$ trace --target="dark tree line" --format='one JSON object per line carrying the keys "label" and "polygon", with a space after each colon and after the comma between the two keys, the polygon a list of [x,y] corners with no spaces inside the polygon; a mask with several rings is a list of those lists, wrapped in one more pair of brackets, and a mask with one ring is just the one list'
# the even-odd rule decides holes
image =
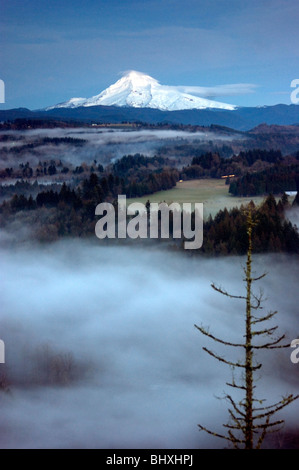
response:
{"label": "dark tree line", "polygon": [[269,194],[269,193],[276,194],[280,194],[287,191],[297,191],[299,188],[299,164],[295,164],[289,166],[277,164],[268,169],[260,172],[248,173],[230,182],[229,192],[235,196],[249,196]]}
{"label": "dark tree line", "polygon": [[[8,202],[4,202],[0,207],[0,223],[3,225],[18,212],[25,212],[34,220],[40,222],[38,214],[42,213],[45,221],[40,229],[45,240],[49,238],[55,239],[65,235],[93,235],[95,227],[95,208],[98,203],[109,200],[115,203],[122,181],[116,177],[105,178],[99,179],[96,174],[92,174],[77,191],[63,184],[59,192],[51,190],[39,192],[35,199],[31,196],[16,195]],[[253,235],[254,253],[271,252],[282,252],[299,253],[299,235],[297,229],[284,217],[284,210],[287,203],[285,198],[277,203],[272,195],[269,195],[263,204],[255,209],[257,223]],[[198,254],[217,255],[245,254],[247,247],[246,211],[242,207],[229,210],[225,209],[219,211],[214,218],[210,217],[204,224],[203,231],[204,237],[201,249],[192,251],[192,255]],[[172,238],[173,215],[170,211],[169,225],[169,233]],[[172,241],[178,246],[183,247],[183,239]]]}
{"label": "dark tree line", "polygon": [[[284,205],[281,200],[277,203],[273,195],[269,195],[261,206],[255,208],[253,203],[251,203],[256,212],[256,226],[253,235],[253,253],[272,252],[282,252],[299,253],[299,235],[297,229],[284,217]],[[246,211],[242,209],[234,208],[229,211],[225,209],[218,212],[214,219],[210,217],[204,225],[204,241],[202,249],[203,253],[226,254],[246,254],[247,244]]]}
{"label": "dark tree line", "polygon": [[37,129],[62,128],[87,127],[86,123],[81,122],[77,121],[68,121],[70,122],[60,120],[50,119],[52,118],[46,119],[38,119],[16,118],[18,119],[7,120],[3,123],[0,124],[0,129],[7,130],[16,130]]}
{"label": "dark tree line", "polygon": [[280,150],[274,150],[252,149],[254,150],[242,151],[237,155],[233,155],[226,159],[217,152],[205,152],[193,157],[191,165],[183,168],[181,172],[181,179],[194,179],[204,177],[219,178],[228,175],[242,176],[250,168],[258,162],[260,167],[261,166],[265,168],[283,161],[283,158]]}
{"label": "dark tree line", "polygon": [[254,149],[246,151],[241,151],[238,156],[239,159],[244,162],[247,166],[251,166],[258,160],[259,160],[270,163],[276,163],[282,160],[283,158],[280,150],[273,150]]}
{"label": "dark tree line", "polygon": [[124,177],[130,173],[135,172],[141,169],[146,169],[161,168],[167,163],[163,157],[157,156],[151,157],[147,157],[141,154],[135,154],[133,155],[126,155],[121,158],[115,162],[112,166],[112,172],[116,175]]}
{"label": "dark tree line", "polygon": [[3,147],[0,151],[4,154],[21,154],[26,152],[31,151],[38,147],[46,145],[56,145],[54,146],[63,145],[80,146],[84,145],[87,141],[83,139],[68,137],[64,137],[60,138],[56,137],[52,138],[48,137],[43,137],[36,141],[30,143],[12,147],[8,148]]}
{"label": "dark tree line", "polygon": [[23,194],[15,194],[10,201],[2,204],[1,209],[7,211],[15,212],[23,210],[32,210],[41,207],[55,208],[62,204],[70,206],[75,209],[82,208],[88,208],[87,212],[94,216],[94,209],[96,205],[104,201],[113,201],[120,194],[126,195],[128,198],[141,196],[145,194],[151,194],[157,191],[169,189],[175,185],[178,178],[178,172],[175,170],[165,170],[155,172],[147,173],[141,178],[132,180],[120,177],[111,173],[104,176],[100,177],[95,173],[91,173],[89,179],[84,179],[81,185],[76,189],[72,189],[64,182],[59,192],[52,189],[39,192],[34,199],[31,194],[28,198]]}
{"label": "dark tree line", "polygon": [[170,189],[175,186],[176,183],[179,179],[179,173],[176,169],[168,167],[167,162],[164,158],[156,156],[154,157],[146,157],[140,154],[136,154],[134,155],[126,155],[113,164],[110,170],[114,178],[119,178],[122,183],[122,190],[121,194],[126,194],[128,198],[138,197],[151,194],[158,191]]}

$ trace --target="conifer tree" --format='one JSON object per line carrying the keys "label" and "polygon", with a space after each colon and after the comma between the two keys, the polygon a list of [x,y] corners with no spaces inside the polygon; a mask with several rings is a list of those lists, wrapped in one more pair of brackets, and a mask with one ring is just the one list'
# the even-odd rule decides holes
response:
{"label": "conifer tree", "polygon": [[[273,334],[277,331],[277,326],[269,327],[260,325],[271,320],[278,313],[275,311],[261,316],[257,312],[262,309],[263,294],[255,295],[252,288],[253,283],[262,279],[267,274],[265,273],[257,277],[252,277],[252,232],[255,225],[253,210],[250,206],[247,213],[247,226],[248,244],[246,265],[244,269],[245,275],[244,281],[246,285],[246,295],[233,295],[212,283],[212,288],[223,295],[233,299],[241,299],[245,304],[245,339],[239,343],[233,343],[214,336],[205,327],[194,325],[200,332],[214,341],[223,345],[243,350],[243,358],[239,361],[234,362],[226,359],[207,348],[203,347],[206,352],[217,360],[243,372],[240,383],[236,383],[234,378],[227,385],[242,392],[244,397],[238,402],[229,394],[225,394],[229,407],[230,423],[222,425],[227,429],[227,434],[221,434],[214,432],[199,423],[199,428],[217,437],[222,438],[232,443],[235,448],[251,449],[260,448],[267,433],[280,430],[284,421],[273,417],[274,415],[299,397],[292,394],[285,396],[279,401],[269,406],[264,406],[265,399],[258,399],[255,393],[255,373],[262,367],[261,363],[255,361],[256,352],[263,349],[270,350],[280,348],[290,347],[290,344],[284,343],[285,334],[274,338]],[[261,337],[269,338],[265,341],[257,342]]]}

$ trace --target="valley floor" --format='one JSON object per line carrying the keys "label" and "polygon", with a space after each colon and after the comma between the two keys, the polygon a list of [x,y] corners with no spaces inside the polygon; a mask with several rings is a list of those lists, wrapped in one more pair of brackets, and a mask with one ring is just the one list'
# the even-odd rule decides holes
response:
{"label": "valley floor", "polygon": [[[127,199],[128,204],[135,202],[141,202],[145,204],[148,200],[151,202],[165,202],[169,204],[172,202],[187,203],[204,203],[204,218],[207,219],[210,214],[213,218],[219,210],[223,210],[226,206],[228,210],[234,207],[240,207],[242,204],[247,205],[251,200],[257,205],[261,204],[265,198],[264,196],[244,197],[235,197],[228,193],[229,185],[225,185],[225,179],[207,178],[209,179],[198,179],[178,182],[174,188],[169,190],[157,192],[151,195],[138,198]],[[289,200],[291,204],[294,198],[295,197],[290,197]],[[277,196],[277,201],[280,199]]]}

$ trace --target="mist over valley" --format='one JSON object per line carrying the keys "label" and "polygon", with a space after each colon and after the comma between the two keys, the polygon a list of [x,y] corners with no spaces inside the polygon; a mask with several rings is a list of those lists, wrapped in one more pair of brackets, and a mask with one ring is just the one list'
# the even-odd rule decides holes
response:
{"label": "mist over valley", "polygon": [[[5,364],[0,364],[1,448],[30,448],[171,449],[224,448],[223,441],[198,430],[198,422],[220,433],[228,417],[226,401],[216,399],[223,395],[232,370],[205,353],[202,347],[210,347],[209,340],[201,335],[194,325],[201,325],[228,341],[240,342],[244,336],[245,302],[224,297],[210,288],[213,281],[239,296],[244,294],[243,269],[247,247],[245,207],[252,201],[258,222],[254,240],[253,270],[258,274],[269,273],[258,284],[266,293],[265,310],[279,310],[274,322],[290,342],[299,335],[297,316],[297,290],[299,241],[296,187],[298,181],[297,130],[263,128],[251,134],[216,128],[150,128],[133,124],[124,128],[87,126],[15,129],[12,125],[0,133],[1,204],[0,209],[1,292],[0,335],[5,345]],[[194,254],[187,253],[180,240],[97,240],[95,233],[95,206],[102,201],[114,204],[119,194],[125,194],[130,202],[204,202],[204,246]],[[263,365],[257,384],[259,395],[271,403],[298,389],[298,366],[290,361],[291,347],[279,350],[258,352]],[[276,437],[268,436],[263,446],[271,448],[296,446],[298,401],[278,413],[287,425]],[[242,359],[242,351],[234,351],[227,356],[233,361]],[[219,344],[218,353],[225,356],[228,352]]]}
{"label": "mist over valley", "polygon": [[[209,326],[211,332],[230,341],[240,341],[244,332],[244,302],[225,298],[211,289],[211,281],[221,285],[232,293],[243,294],[245,287],[242,277],[243,257],[209,259],[195,258],[155,248],[100,246],[95,240],[87,241],[73,239],[40,246],[36,245],[1,249],[3,279],[1,285],[1,334],[6,346],[6,365],[1,364],[1,372],[5,374],[8,392],[0,394],[1,412],[1,433],[0,444],[2,448],[194,448],[222,448],[224,442],[197,430],[199,422],[219,431],[227,418],[227,402],[215,398],[222,395],[227,381],[231,380],[231,370],[206,354],[201,347],[211,344],[195,330],[194,323]],[[279,311],[275,322],[290,340],[298,336],[297,309],[297,295],[298,261],[292,255],[267,255],[254,256],[254,271],[258,274],[267,270],[268,274],[260,283],[267,297],[264,309]],[[295,392],[299,384],[298,365],[291,363],[290,348],[258,354],[263,363],[258,384],[259,394],[272,403],[288,392]],[[294,403],[279,414],[288,421],[286,430],[297,431],[298,404]],[[227,357],[236,359],[238,355],[234,352]],[[217,353],[225,353],[220,344]]]}

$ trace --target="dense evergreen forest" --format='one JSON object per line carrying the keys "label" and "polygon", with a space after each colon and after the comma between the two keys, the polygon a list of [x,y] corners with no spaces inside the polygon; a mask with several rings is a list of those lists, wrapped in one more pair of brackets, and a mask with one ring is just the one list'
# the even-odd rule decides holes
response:
{"label": "dense evergreen forest", "polygon": [[[95,208],[98,203],[109,200],[117,205],[116,199],[118,194],[130,194],[130,184],[126,187],[125,180],[113,175],[100,178],[93,172],[76,191],[64,183],[59,191],[50,190],[39,192],[36,197],[20,195],[16,195],[8,202],[4,202],[0,207],[0,222],[2,227],[17,221],[28,224],[34,231],[34,237],[42,241],[53,241],[65,236],[87,237],[94,234],[96,220],[95,213]],[[288,199],[286,195],[277,203],[273,195],[269,195],[261,206],[255,208],[257,224],[255,228],[253,240],[254,252],[280,252],[299,253],[299,236],[298,231],[285,216],[285,209],[289,208]],[[247,245],[246,222],[246,214],[245,207],[230,209],[220,210],[214,218],[210,217],[204,224],[204,242],[202,248],[197,252],[214,255],[245,254]],[[167,172],[152,174],[147,178],[153,191],[156,184],[172,185],[177,176]],[[173,246],[179,248],[183,246],[183,238],[180,242],[173,240]],[[172,217],[170,217],[170,235],[172,232]],[[298,204],[298,196],[294,201],[294,205]]]}
{"label": "dense evergreen forest", "polygon": [[[298,231],[285,216],[285,210],[288,206],[287,197],[284,197],[277,203],[273,195],[269,195],[260,207],[256,207],[252,204],[256,225],[253,232],[253,253],[272,252],[280,252],[299,253],[299,236]],[[245,208],[235,208],[229,211],[225,209],[218,212],[214,219],[210,218],[204,225],[204,234],[207,242],[203,244],[202,250],[204,253],[223,254],[245,254],[247,249],[247,236],[246,213]]]}
{"label": "dense evergreen forest", "polygon": [[299,162],[291,165],[276,164],[269,168],[269,169],[254,173],[247,173],[241,177],[236,179],[230,183],[229,192],[235,196],[246,196],[263,195],[271,193],[276,194],[280,194],[287,191],[298,191],[299,187]]}
{"label": "dense evergreen forest", "polygon": [[[183,143],[173,146],[174,155],[166,148],[165,153],[160,149],[155,156],[149,157],[139,153],[113,160],[104,165],[95,160],[88,163],[71,164],[58,159],[37,160],[0,169],[0,178],[9,183],[0,186],[0,196],[2,200],[0,207],[0,221],[1,227],[15,226],[19,223],[30,228],[32,237],[42,241],[56,240],[61,237],[70,236],[82,237],[94,235],[96,219],[95,208],[100,202],[109,202],[115,205],[119,194],[124,194],[129,198],[147,196],[149,201],[153,193],[173,188],[179,180],[187,180],[207,178],[224,178],[232,196],[246,196],[265,195],[265,201],[260,207],[256,207],[257,223],[254,233],[254,252],[299,252],[299,237],[297,228],[292,226],[286,216],[286,209],[290,208],[285,191],[298,191],[299,183],[299,151],[284,156],[279,149],[252,148],[234,153],[231,146],[222,145],[221,151],[205,151],[195,146],[189,146]],[[212,220],[211,216],[204,224],[204,244],[198,252],[208,254],[244,254],[246,250],[246,229],[244,207],[239,209],[221,210]],[[33,153],[39,147],[47,146],[67,148],[72,147],[79,148],[84,147],[86,140],[81,138],[40,136],[37,140],[29,143],[21,136],[0,135],[2,143],[9,144],[2,151],[2,155],[8,162],[22,154]],[[14,124],[15,129],[23,129],[35,123],[21,121]],[[173,239],[173,246],[179,248],[184,244]],[[20,139],[19,146],[10,145],[14,138]],[[292,205],[299,206],[298,193]],[[277,203],[273,195],[279,195],[282,199]],[[177,158],[181,151],[182,158]],[[59,124],[52,123],[53,127]],[[190,128],[189,131],[198,131]]]}
{"label": "dense evergreen forest", "polygon": [[193,179],[209,177],[214,178],[226,178],[230,193],[235,196],[252,196],[272,194],[281,194],[287,191],[299,191],[299,155],[298,151],[294,156],[283,157],[279,150],[266,150],[254,149],[234,155],[230,158],[223,158],[217,153],[208,152],[193,158],[190,166],[183,168],[180,174],[182,179]]}

